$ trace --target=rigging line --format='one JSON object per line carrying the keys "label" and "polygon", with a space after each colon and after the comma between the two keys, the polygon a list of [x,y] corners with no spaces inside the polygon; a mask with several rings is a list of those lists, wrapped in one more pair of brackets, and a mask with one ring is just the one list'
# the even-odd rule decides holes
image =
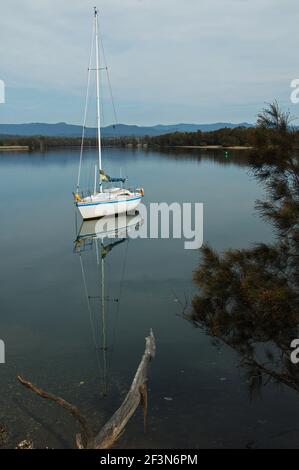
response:
{"label": "rigging line", "polygon": [[90,71],[92,63],[93,50],[94,46],[95,28],[94,22],[93,21],[92,37],[90,53],[88,72],[87,81],[87,86],[85,103],[84,116],[82,130],[81,144],[80,151],[80,160],[78,173],[77,186],[77,192],[79,191],[81,175],[82,164],[83,154],[84,145],[85,133],[87,117],[88,105],[89,96],[90,80]]}
{"label": "rigging line", "polygon": [[88,183],[88,191],[91,195],[91,191],[90,189],[92,186],[92,181],[94,177],[94,167],[91,159],[90,162],[89,168]]}
{"label": "rigging line", "polygon": [[112,104],[113,111],[115,124],[116,125],[118,124],[118,120],[117,115],[115,102],[110,77],[109,71],[107,63],[105,51],[102,38],[102,36],[100,33],[100,41],[102,52],[104,64],[105,65],[104,69],[106,70],[108,85],[110,96]]}
{"label": "rigging line", "polygon": [[106,68],[108,83],[109,90],[112,104],[114,117],[115,125],[119,124],[118,123],[118,119],[116,109],[115,102],[113,94],[112,87],[109,74],[108,68]]}
{"label": "rigging line", "polygon": [[[105,294],[107,295],[108,302],[106,308],[107,318],[110,319],[111,315],[111,302],[112,296],[110,295],[111,291],[110,285],[111,273],[111,268],[110,264],[106,261],[105,267],[106,271],[105,277],[108,281]],[[109,349],[107,344],[107,368],[106,366],[107,374],[107,386],[108,384],[109,374],[111,369],[110,364],[110,357],[112,353],[113,347],[113,340],[112,342],[110,338],[109,331],[108,329],[108,333],[107,337],[108,341],[111,341],[111,347],[110,345]]]}
{"label": "rigging line", "polygon": [[[105,117],[104,102],[104,98],[102,98],[102,105],[100,110],[101,114],[101,118],[102,126],[105,126]],[[100,96],[103,97],[104,97],[104,87],[102,79],[100,82]]]}
{"label": "rigging line", "polygon": [[[113,329],[111,337],[111,346],[109,349],[110,361],[107,366],[107,375],[111,373],[110,372],[112,368],[112,362],[114,349],[115,333],[119,309],[119,298],[117,298],[117,305],[116,310],[114,315]],[[108,285],[108,289],[107,293],[110,300],[114,298],[113,293],[111,296],[110,293],[113,292],[110,288],[110,282]],[[108,317],[112,316],[111,313],[111,309],[109,303],[108,304]],[[109,270],[108,275],[109,279],[111,276],[111,267],[109,263],[108,266],[107,264]]]}
{"label": "rigging line", "polygon": [[122,293],[125,274],[127,262],[128,253],[129,249],[129,244],[130,238],[128,238],[125,253],[122,270],[122,274],[120,282],[119,296],[118,299],[114,325],[112,339],[112,343],[114,346],[112,350],[111,357],[111,361],[112,363],[112,358],[116,344],[115,340],[116,336],[116,327],[118,323],[119,319],[120,307]]}
{"label": "rigging line", "polygon": [[[104,377],[104,395],[107,395],[108,389],[108,381],[107,354],[107,339],[106,328],[105,299],[105,295],[104,272],[104,264],[105,262],[103,257],[101,255],[101,277],[102,283],[101,281],[102,286],[101,293],[102,316],[102,321],[103,343],[103,367],[104,373],[103,371]],[[101,253],[102,255],[103,244],[101,241]]]}
{"label": "rigging line", "polygon": [[104,272],[104,260],[102,256],[103,244],[100,240],[101,246],[101,251],[99,252],[98,240],[99,239],[95,238],[95,242],[97,259],[97,267],[98,277],[101,282],[101,297],[100,295],[101,302],[101,323],[102,341],[103,343],[101,348],[103,353],[103,367],[102,371],[104,395],[107,395],[108,391],[107,372],[108,371],[107,364],[107,346],[106,323],[106,316],[107,312],[105,310],[106,306],[105,299]]}
{"label": "rigging line", "polygon": [[88,308],[90,322],[92,333],[93,340],[96,351],[96,355],[98,367],[100,375],[101,377],[102,373],[102,368],[101,363],[99,357],[99,351],[98,344],[96,339],[96,335],[95,328],[93,320],[92,311],[89,298],[87,286],[85,272],[82,259],[81,253],[79,253],[80,264],[81,268],[85,294]]}

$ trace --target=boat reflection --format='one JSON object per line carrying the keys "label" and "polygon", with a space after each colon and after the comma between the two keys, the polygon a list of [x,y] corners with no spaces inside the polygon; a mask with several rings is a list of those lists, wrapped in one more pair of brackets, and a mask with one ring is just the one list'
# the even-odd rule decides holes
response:
{"label": "boat reflection", "polygon": [[127,238],[133,230],[134,231],[139,230],[143,223],[143,217],[138,213],[133,215],[123,214],[116,216],[108,216],[93,220],[83,221],[76,238],[75,245],[76,252],[80,247],[81,241],[87,240],[100,239],[102,240],[110,238]]}
{"label": "boat reflection", "polygon": [[[94,346],[96,352],[97,362],[102,384],[102,392],[105,397],[108,392],[108,354],[112,349],[114,344],[108,345],[107,337],[108,329],[108,321],[110,312],[106,305],[116,304],[116,311],[115,315],[118,319],[121,303],[122,285],[124,281],[125,265],[128,256],[125,256],[122,267],[118,271],[122,273],[117,297],[107,295],[106,288],[105,264],[107,257],[112,250],[118,246],[129,242],[131,233],[139,230],[143,223],[143,219],[138,212],[134,215],[123,214],[118,216],[108,216],[100,219],[83,222],[78,232],[74,245],[74,251],[79,257],[83,283],[83,287],[88,311]],[[98,277],[100,282],[96,281],[96,295],[91,295],[92,288],[88,280],[85,264],[89,252],[92,256],[95,251],[95,256],[97,273],[93,277]],[[90,283],[94,286],[94,281]]]}

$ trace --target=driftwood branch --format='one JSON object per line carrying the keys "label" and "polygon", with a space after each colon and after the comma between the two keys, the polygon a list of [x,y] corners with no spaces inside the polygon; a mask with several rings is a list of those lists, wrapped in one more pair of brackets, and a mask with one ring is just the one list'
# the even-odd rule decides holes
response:
{"label": "driftwood branch", "polygon": [[124,401],[120,407],[103,427],[94,439],[94,449],[107,449],[112,447],[124,430],[127,423],[138,407],[141,401],[144,405],[144,415],[146,418],[147,400],[147,389],[146,385],[147,381],[147,375],[149,362],[155,357],[155,340],[152,330],[150,336],[146,338],[146,344],[145,351],[134,378],[129,391]]}
{"label": "driftwood branch", "polygon": [[53,401],[59,405],[72,414],[73,417],[78,421],[81,431],[81,439],[84,446],[87,446],[89,441],[92,439],[92,433],[90,429],[86,419],[82,415],[77,407],[69,403],[63,399],[59,397],[45,391],[37,387],[30,382],[26,380],[26,379],[19,375],[17,378],[22,385],[31,390],[38,395],[43,398]]}
{"label": "driftwood branch", "polygon": [[92,432],[86,420],[77,407],[69,403],[63,399],[47,392],[37,387],[21,376],[17,376],[20,383],[34,392],[43,398],[51,400],[63,407],[67,411],[77,420],[80,426],[81,434],[76,434],[76,442],[77,448],[102,449],[107,449],[112,447],[119,438],[125,429],[126,425],[137,409],[141,402],[143,406],[144,416],[144,428],[146,428],[147,406],[147,385],[148,366],[150,362],[155,356],[155,339],[152,330],[146,340],[145,351],[142,358],[128,393],[123,403],[110,419],[103,427],[95,437]]}

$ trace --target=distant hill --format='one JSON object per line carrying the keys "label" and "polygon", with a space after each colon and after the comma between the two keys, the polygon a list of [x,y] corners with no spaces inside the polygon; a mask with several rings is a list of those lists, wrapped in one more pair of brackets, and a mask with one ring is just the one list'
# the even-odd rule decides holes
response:
{"label": "distant hill", "polygon": [[[112,137],[125,136],[129,137],[134,136],[139,137],[147,135],[150,136],[156,136],[169,133],[177,132],[196,132],[197,130],[206,131],[211,131],[223,128],[233,128],[241,126],[250,128],[253,124],[245,123],[237,123],[239,124],[217,122],[210,124],[184,124],[184,123],[172,125],[159,125],[147,127],[132,125],[119,124],[115,126],[107,126],[102,129],[102,133],[104,137]],[[73,125],[62,122],[57,124],[38,123],[16,124],[0,124],[0,135],[29,136],[34,136],[38,135],[56,137],[77,137],[81,135],[82,127],[77,125]],[[86,128],[86,137],[92,137],[96,135],[96,128]]]}

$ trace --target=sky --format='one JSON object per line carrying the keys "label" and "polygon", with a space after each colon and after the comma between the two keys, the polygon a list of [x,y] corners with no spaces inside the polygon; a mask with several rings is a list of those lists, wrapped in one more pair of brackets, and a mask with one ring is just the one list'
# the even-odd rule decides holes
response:
{"label": "sky", "polygon": [[[298,24],[299,4],[297,0],[1,0],[0,13],[0,80],[4,80],[6,89],[6,104],[0,104],[0,123],[54,122],[82,123],[93,18],[93,6],[97,4],[100,14],[100,24],[117,110],[118,122],[142,125],[185,123],[237,122],[254,122],[257,114],[265,103],[277,99],[284,108],[289,108],[294,116],[299,116],[299,104],[295,105],[290,102],[290,82],[299,76],[298,48],[299,44],[299,31]],[[101,76],[104,114],[103,125],[111,124],[112,116],[106,80]],[[96,124],[92,99],[87,124]]]}

